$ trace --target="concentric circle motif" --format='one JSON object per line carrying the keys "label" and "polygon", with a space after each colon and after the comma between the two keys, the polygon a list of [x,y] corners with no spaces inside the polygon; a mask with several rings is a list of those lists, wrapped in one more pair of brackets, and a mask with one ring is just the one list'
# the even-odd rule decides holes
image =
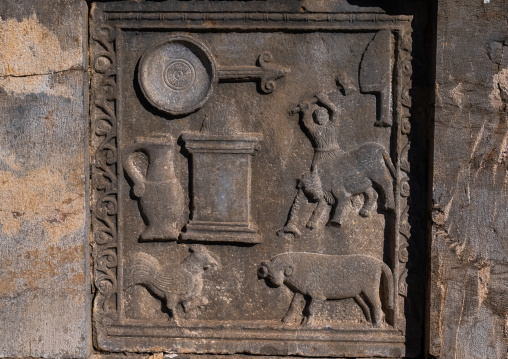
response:
{"label": "concentric circle motif", "polygon": [[187,89],[192,86],[195,80],[195,70],[191,63],[183,59],[176,59],[171,61],[166,67],[164,71],[164,80],[166,85],[171,88],[178,91],[183,91]]}
{"label": "concentric circle motif", "polygon": [[210,52],[202,43],[187,35],[174,35],[168,37],[163,41],[155,44],[147,49],[141,58],[139,64],[138,79],[142,92],[151,105],[163,111],[176,116],[186,115],[198,110],[207,102],[218,80],[216,65]]}

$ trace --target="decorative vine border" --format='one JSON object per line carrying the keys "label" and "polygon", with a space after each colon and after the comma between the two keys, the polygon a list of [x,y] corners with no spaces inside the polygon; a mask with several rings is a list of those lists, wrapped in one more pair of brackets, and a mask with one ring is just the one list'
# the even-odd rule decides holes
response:
{"label": "decorative vine border", "polygon": [[[395,290],[401,297],[407,298],[408,250],[411,226],[408,221],[410,187],[409,182],[410,166],[408,156],[410,145],[410,125],[412,58],[411,17],[379,14],[319,14],[271,13],[265,14],[247,13],[158,13],[98,11],[93,21],[90,44],[91,54],[93,94],[91,99],[92,139],[93,156],[92,161],[92,205],[94,283],[96,291],[94,301],[94,315],[101,313],[95,320],[110,318],[114,323],[118,317],[117,306],[117,244],[117,214],[118,204],[117,143],[116,84],[117,68],[115,38],[117,28],[143,28],[163,30],[204,29],[203,21],[218,20],[213,26],[214,30],[232,31],[236,29],[249,30],[261,29],[270,30],[305,30],[309,32],[323,30],[332,31],[351,30],[376,31],[384,29],[391,29],[396,36],[396,68],[397,85],[394,89],[394,124],[391,132],[396,134],[396,149],[391,152],[398,175],[395,193],[399,199],[397,203],[394,253],[392,253]],[[395,310],[394,315],[394,325],[404,319],[403,310]]]}
{"label": "decorative vine border", "polygon": [[[411,188],[409,182],[410,165],[408,155],[410,147],[411,119],[410,111],[412,104],[412,99],[410,93],[412,85],[411,77],[412,75],[412,58],[411,54],[412,48],[411,34],[409,30],[401,33],[398,57],[398,73],[397,75],[400,80],[398,101],[402,105],[398,107],[399,112],[397,115],[400,134],[397,141],[398,169],[399,176],[398,181],[399,200],[398,217],[398,230],[396,242],[398,244],[397,255],[398,262],[397,277],[396,275],[397,282],[398,294],[407,299],[408,291],[408,286],[406,280],[408,276],[408,271],[407,264],[409,260],[409,254],[408,250],[411,227],[409,223],[410,193]],[[403,312],[399,311],[398,316],[404,316]]]}
{"label": "decorative vine border", "polygon": [[93,230],[93,248],[92,253],[94,269],[94,283],[97,291],[94,301],[94,311],[100,310],[106,313],[116,312],[115,297],[117,290],[117,205],[118,188],[117,165],[117,140],[116,95],[116,69],[115,32],[114,28],[108,25],[102,25],[91,37],[95,54],[91,62],[93,66],[93,74],[92,83],[97,83],[96,90],[92,97],[91,105],[92,131],[95,136],[91,145],[96,148],[91,162],[93,167],[92,173],[93,203],[94,201],[92,222]]}

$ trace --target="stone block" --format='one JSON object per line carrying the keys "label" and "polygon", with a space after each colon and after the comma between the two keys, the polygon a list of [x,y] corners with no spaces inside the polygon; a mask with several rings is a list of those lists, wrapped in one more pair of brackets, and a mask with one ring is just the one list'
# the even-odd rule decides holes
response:
{"label": "stone block", "polygon": [[326,357],[412,357],[423,353],[426,239],[423,217],[427,208],[427,131],[425,111],[413,116],[430,90],[425,81],[424,31],[429,9],[422,5],[370,8],[334,0],[323,6],[285,1],[94,2],[90,21],[92,158],[92,225],[94,277],[97,290],[94,302],[95,349],[107,352],[149,353],[160,352],[178,355],[252,355]]}
{"label": "stone block", "polygon": [[88,127],[87,122],[88,82],[86,52],[87,32],[87,8],[84,1],[5,1],[0,4],[0,48],[0,180],[0,325],[2,333],[0,340],[0,357],[87,358],[91,347],[90,302],[90,272],[87,258],[89,229],[88,208]]}
{"label": "stone block", "polygon": [[506,358],[507,349],[508,279],[508,249],[506,245],[508,196],[506,191],[507,175],[507,147],[508,130],[506,109],[508,70],[507,64],[508,50],[504,42],[506,37],[507,1],[454,2],[450,1],[438,1],[437,17],[434,150],[433,171],[432,245],[431,249],[429,353],[437,358]]}

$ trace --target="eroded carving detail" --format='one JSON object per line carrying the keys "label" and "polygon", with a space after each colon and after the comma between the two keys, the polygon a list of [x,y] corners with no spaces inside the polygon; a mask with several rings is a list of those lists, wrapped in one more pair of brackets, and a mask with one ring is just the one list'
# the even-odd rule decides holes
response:
{"label": "eroded carving detail", "polygon": [[179,263],[169,263],[161,265],[156,258],[143,252],[139,252],[132,255],[127,261],[128,281],[126,284],[127,289],[136,285],[141,285],[147,288],[154,296],[163,301],[166,308],[170,311],[172,320],[178,321],[177,308],[180,303],[185,313],[208,304],[208,300],[202,293],[204,280],[203,277],[204,271],[217,267],[219,264],[218,260],[204,246],[193,246],[188,249],[192,253]]}
{"label": "eroded carving detail", "polygon": [[164,79],[167,85],[172,88],[176,90],[182,91],[188,89],[192,85],[194,81],[196,76],[194,66],[189,62],[183,59],[180,59],[171,61],[164,71]]}
{"label": "eroded carving detail", "polygon": [[[140,239],[145,241],[158,240],[177,240],[181,230],[177,227],[177,223],[184,209],[184,200],[182,187],[175,175],[173,159],[174,155],[174,139],[170,134],[166,134],[136,139],[135,144],[125,149],[123,153],[123,165],[126,173],[133,183],[132,191],[134,196],[139,199],[141,213],[147,225],[140,235]],[[136,153],[143,153],[147,159],[147,165],[146,174],[139,168],[134,163]]]}
{"label": "eroded carving detail", "polygon": [[258,270],[258,278],[267,280],[271,285],[278,287],[284,284],[295,293],[287,314],[282,320],[289,323],[302,296],[308,296],[307,310],[303,320],[303,325],[312,325],[316,313],[325,300],[337,300],[353,298],[363,311],[367,319],[372,322],[374,327],[381,327],[383,319],[382,303],[379,292],[382,274],[386,280],[389,296],[387,303],[389,308],[393,308],[393,282],[392,273],[389,267],[381,261],[372,257],[364,255],[330,255],[300,252],[281,253],[274,257],[268,262],[262,262]]}
{"label": "eroded carving detail", "polygon": [[290,71],[289,69],[273,63],[274,59],[271,53],[266,51],[259,56],[258,61],[259,66],[219,66],[218,69],[219,79],[224,82],[233,81],[260,81],[260,89],[263,93],[268,94],[273,92],[276,86],[276,80],[277,80],[287,75]]}
{"label": "eroded carving detail", "polygon": [[371,93],[376,94],[377,100],[377,120],[376,125],[387,126],[392,126],[392,90],[393,50],[393,39],[391,31],[387,30],[378,31],[365,51],[360,67],[360,88],[363,93]]}

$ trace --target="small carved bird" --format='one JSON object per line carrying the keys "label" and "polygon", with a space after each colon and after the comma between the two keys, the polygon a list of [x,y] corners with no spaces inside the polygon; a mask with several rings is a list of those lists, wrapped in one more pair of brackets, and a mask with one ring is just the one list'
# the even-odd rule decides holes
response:
{"label": "small carved bird", "polygon": [[137,285],[141,285],[148,289],[154,296],[163,301],[168,310],[171,312],[172,318],[176,320],[176,308],[181,302],[184,312],[206,305],[208,302],[207,298],[202,295],[203,283],[203,275],[204,271],[219,266],[218,262],[204,246],[194,247],[188,248],[191,254],[185,258],[179,263],[172,263],[162,266],[156,258],[148,254],[141,252],[135,253],[128,259],[126,268],[127,286],[129,288]]}

